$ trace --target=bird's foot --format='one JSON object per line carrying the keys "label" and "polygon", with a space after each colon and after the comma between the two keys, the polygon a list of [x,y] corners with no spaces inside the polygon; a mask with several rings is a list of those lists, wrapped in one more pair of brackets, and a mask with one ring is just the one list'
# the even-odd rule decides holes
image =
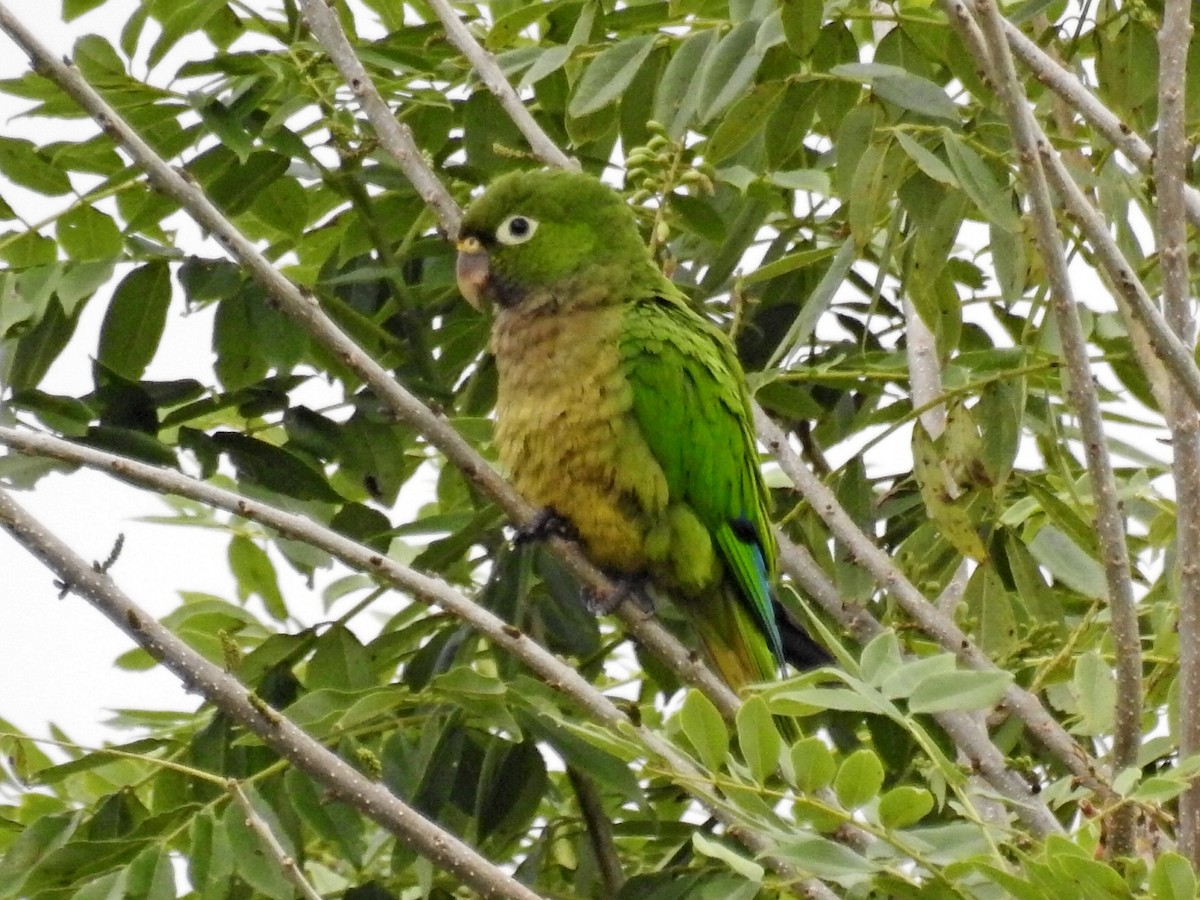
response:
{"label": "bird's foot", "polygon": [[586,609],[595,617],[612,613],[625,599],[633,599],[648,611],[653,611],[653,605],[645,589],[648,583],[648,578],[644,575],[609,574],[613,586],[609,589],[600,590],[589,586],[582,587],[581,596]]}
{"label": "bird's foot", "polygon": [[513,544],[518,546],[546,540],[555,537],[579,543],[580,538],[578,531],[570,521],[551,507],[544,507],[538,511],[530,523],[517,529]]}

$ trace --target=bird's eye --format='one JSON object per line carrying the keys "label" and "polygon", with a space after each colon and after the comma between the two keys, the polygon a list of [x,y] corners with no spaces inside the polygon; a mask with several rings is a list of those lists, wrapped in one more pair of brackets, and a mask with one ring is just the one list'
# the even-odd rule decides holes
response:
{"label": "bird's eye", "polygon": [[538,222],[528,217],[520,215],[513,215],[502,221],[496,231],[496,239],[501,243],[507,245],[514,245],[523,243],[531,238],[537,229]]}

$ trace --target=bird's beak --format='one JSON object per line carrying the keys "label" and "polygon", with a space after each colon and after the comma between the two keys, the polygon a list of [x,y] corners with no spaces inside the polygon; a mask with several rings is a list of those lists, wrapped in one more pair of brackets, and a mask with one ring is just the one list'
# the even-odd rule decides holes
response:
{"label": "bird's beak", "polygon": [[489,258],[480,241],[476,237],[467,236],[457,242],[458,254],[456,268],[456,278],[461,293],[468,302],[478,310],[483,311],[485,304],[484,290],[489,276]]}

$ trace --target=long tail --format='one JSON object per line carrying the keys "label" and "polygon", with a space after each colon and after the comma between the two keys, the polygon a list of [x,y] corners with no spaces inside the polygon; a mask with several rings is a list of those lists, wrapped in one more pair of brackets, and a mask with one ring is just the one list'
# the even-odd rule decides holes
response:
{"label": "long tail", "polygon": [[[724,582],[703,598],[686,604],[708,659],[726,683],[736,692],[747,684],[772,680],[779,677],[784,662],[777,658],[755,618],[742,599],[737,585]],[[777,609],[781,622],[785,622],[783,648],[788,661],[800,668],[810,668],[828,661],[828,655],[806,634],[787,620],[782,610]],[[800,736],[796,721],[786,717],[775,717],[783,738],[790,743]]]}

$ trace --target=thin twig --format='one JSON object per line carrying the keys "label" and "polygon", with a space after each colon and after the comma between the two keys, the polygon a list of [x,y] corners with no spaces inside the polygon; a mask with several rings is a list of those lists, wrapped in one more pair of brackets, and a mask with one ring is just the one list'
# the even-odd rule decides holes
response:
{"label": "thin twig", "polygon": [[205,659],[127,597],[106,574],[97,571],[0,489],[0,526],[17,541],[182,681],[186,687],[197,691],[260,738],[299,769],[315,777],[337,797],[380,824],[420,854],[485,896],[540,900],[536,894],[455,837],[394,796],[383,784],[371,781],[240,684],[235,678]]}
{"label": "thin twig", "polygon": [[[1191,155],[1186,135],[1184,106],[1188,49],[1193,30],[1190,20],[1191,0],[1166,0],[1158,41],[1160,61],[1158,98],[1159,110],[1158,140],[1154,169],[1158,211],[1156,223],[1163,291],[1163,303],[1173,331],[1186,345],[1195,346],[1196,326],[1192,304],[1183,190]],[[1179,699],[1180,721],[1179,750],[1181,758],[1200,751],[1200,411],[1200,402],[1189,396],[1173,378],[1168,423],[1171,432],[1176,503],[1176,567],[1179,585]],[[1194,866],[1200,864],[1200,782],[1193,782],[1180,798],[1176,837],[1181,850]]]}
{"label": "thin twig", "polygon": [[232,778],[227,780],[226,786],[245,815],[247,825],[259,838],[284,875],[306,900],[322,900],[321,896],[307,879],[294,857],[288,852],[270,826],[258,812],[238,781]]}
{"label": "thin twig", "polygon": [[[910,618],[945,649],[954,654],[968,667],[984,671],[996,671],[996,666],[962,630],[930,603],[896,566],[889,556],[864,533],[840,504],[830,489],[811,473],[791,448],[782,430],[755,404],[755,421],[760,438],[805,499],[852,555],[897,602]],[[1107,803],[1114,796],[1095,761],[1045,709],[1038,698],[1016,685],[1010,685],[1005,692],[1005,702],[1026,724],[1035,738]]]}
{"label": "thin twig", "polygon": [[[466,58],[472,68],[527,140],[533,155],[547,165],[577,171],[580,167],[578,162],[565,154],[537,123],[504,75],[495,59],[475,39],[446,0],[426,0],[441,21],[450,41]],[[307,4],[317,0],[302,0]]]}
{"label": "thin twig", "polygon": [[381,144],[394,159],[422,199],[434,212],[443,230],[453,241],[457,236],[461,212],[453,198],[425,160],[408,126],[398,120],[386,103],[351,46],[334,11],[325,0],[300,0],[303,15],[313,35],[322,46],[340,72],[366,114]]}
{"label": "thin twig", "polygon": [[605,811],[600,793],[592,779],[573,766],[567,766],[566,774],[577,799],[581,817],[584,822],[589,842],[598,867],[605,896],[616,897],[626,879],[614,838],[612,822]]}
{"label": "thin twig", "polygon": [[[1136,764],[1141,732],[1142,688],[1141,646],[1124,525],[1098,397],[1087,356],[1087,350],[1046,175],[1042,166],[1034,120],[1005,39],[1005,21],[992,0],[974,0],[974,10],[989,51],[995,90],[1003,103],[1030,202],[1034,235],[1046,272],[1069,378],[1068,397],[1079,419],[1096,510],[1096,525],[1105,572],[1116,661],[1117,692],[1112,755],[1113,772]],[[1133,849],[1136,809],[1127,805],[1118,808],[1111,822],[1109,851],[1118,856],[1128,855]]]}
{"label": "thin twig", "polygon": [[[39,72],[51,79],[102,125],[111,138],[127,150],[156,189],[173,199],[264,287],[271,301],[369,386],[392,416],[418,431],[519,527],[531,525],[538,513],[470,445],[444,418],[434,413],[371,358],[327,317],[314,297],[289,281],[218,211],[201,189],[170,166],[108,105],[73,66],[59,59],[35,38],[13,14],[0,3],[0,26],[32,59]],[[732,690],[719,679],[698,655],[691,652],[654,617],[635,600],[626,599],[614,610],[632,636],[690,684],[704,692],[725,716],[732,717],[741,704]],[[575,543],[552,537],[547,544],[579,582],[602,596],[615,592],[611,581],[589,561]]]}

